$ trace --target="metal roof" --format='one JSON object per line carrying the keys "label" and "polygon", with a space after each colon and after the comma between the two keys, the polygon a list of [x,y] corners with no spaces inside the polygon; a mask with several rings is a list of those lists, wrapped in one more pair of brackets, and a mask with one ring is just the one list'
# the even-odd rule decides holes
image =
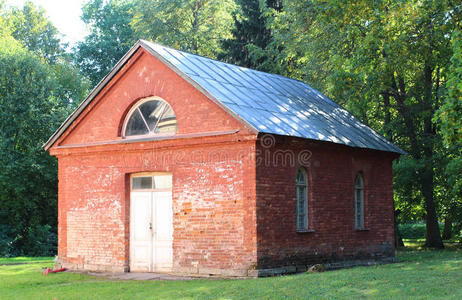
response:
{"label": "metal roof", "polygon": [[319,92],[303,82],[278,75],[258,71],[218,61],[201,56],[180,51],[147,41],[140,40],[121,60],[111,72],[98,85],[89,96],[65,122],[44,146],[46,150],[51,146],[99,91],[116,73],[137,49],[141,46],[166,64],[223,108],[246,125],[257,132],[297,137],[330,142],[356,147],[373,149],[403,154],[406,153],[364,124],[340,106]]}
{"label": "metal roof", "polygon": [[142,43],[161,56],[189,77],[229,109],[248,123],[259,132],[289,136],[293,136],[336,143],[356,147],[403,153],[403,151],[367,126],[337,104],[319,92],[303,82],[278,75],[258,71],[222,62],[173,49],[147,41],[142,41]]}

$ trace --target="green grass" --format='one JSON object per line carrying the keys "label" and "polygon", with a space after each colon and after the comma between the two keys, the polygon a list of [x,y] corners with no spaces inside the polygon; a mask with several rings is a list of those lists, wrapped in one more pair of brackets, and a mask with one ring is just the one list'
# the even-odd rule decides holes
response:
{"label": "green grass", "polygon": [[6,258],[0,257],[0,265],[5,265],[24,264],[28,264],[38,262],[42,262],[49,263],[49,262],[54,259],[50,257],[20,257]]}
{"label": "green grass", "polygon": [[[66,272],[41,276],[42,268],[52,267],[52,260],[31,258],[28,264],[0,265],[0,299],[305,299],[310,298],[321,299],[358,299],[362,298],[401,299],[462,299],[462,249],[455,247],[448,250],[418,250],[415,247],[398,252],[399,263],[369,267],[359,267],[321,273],[254,279],[229,279],[225,280],[207,279],[184,281],[112,281],[104,278]],[[4,262],[28,262],[25,258],[0,260]]]}

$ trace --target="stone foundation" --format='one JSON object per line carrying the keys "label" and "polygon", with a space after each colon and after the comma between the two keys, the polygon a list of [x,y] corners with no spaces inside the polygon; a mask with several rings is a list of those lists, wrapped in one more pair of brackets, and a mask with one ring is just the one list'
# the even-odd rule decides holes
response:
{"label": "stone foundation", "polygon": [[[294,266],[285,266],[276,268],[272,268],[251,270],[216,269],[202,268],[195,269],[189,268],[180,268],[167,273],[169,274],[185,276],[202,277],[223,277],[227,278],[232,277],[250,277],[254,278],[261,277],[268,277],[292,274],[305,272],[313,265],[298,265]],[[333,262],[322,264],[326,271],[361,266],[370,266],[393,263],[397,261],[395,257],[386,257],[378,259],[368,259],[348,260]],[[59,261],[55,264],[55,268],[60,268],[64,267],[73,270],[79,271],[84,270],[84,271],[105,272],[120,273],[129,272],[129,267],[83,264],[63,263]]]}
{"label": "stone foundation", "polygon": [[66,262],[59,258],[58,259],[55,264],[55,268],[66,268],[70,270],[81,271],[86,271],[105,272],[120,273],[129,271],[129,267],[127,266],[102,265],[98,264],[78,263]]}

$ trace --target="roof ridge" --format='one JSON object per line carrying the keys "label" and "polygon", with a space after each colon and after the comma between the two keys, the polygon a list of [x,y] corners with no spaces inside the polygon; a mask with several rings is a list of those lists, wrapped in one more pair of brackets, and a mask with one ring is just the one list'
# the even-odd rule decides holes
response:
{"label": "roof ridge", "polygon": [[213,58],[212,58],[199,54],[187,52],[183,50],[175,49],[175,48],[158,43],[141,39],[140,38],[140,42],[153,44],[167,49],[177,51],[182,53],[183,54],[191,55],[203,58],[217,62],[223,64],[248,70],[254,72],[280,77],[287,80],[299,82],[301,83],[310,86],[305,82],[299,79],[293,78],[286,76],[274,73],[267,72],[250,68],[248,67],[244,67],[239,65],[226,62]]}
{"label": "roof ridge", "polygon": [[[322,115],[327,113],[331,115],[332,121],[324,115],[325,122],[331,124],[324,129],[331,132],[331,136],[324,139],[339,139],[344,144],[356,147],[361,147],[401,153],[402,150],[373,129],[362,122],[345,108],[308,84],[300,80],[281,75],[248,68],[200,55],[187,52],[153,42],[141,40],[145,45],[163,57],[215,98],[219,102],[232,111],[236,115],[243,117],[244,121],[263,133],[268,126],[263,119],[255,120],[256,115],[248,115],[249,111],[244,111],[247,106],[255,114],[268,112],[274,116],[276,120],[269,120],[276,126],[272,129],[280,132],[281,128],[275,128],[283,126],[286,135],[299,135],[306,138],[310,138],[309,134],[300,134],[300,129],[303,133],[303,127],[310,128],[310,122],[304,123],[297,123],[301,120],[294,120],[288,119],[281,110],[280,106],[285,104],[290,106],[291,98],[296,97],[301,103],[305,103],[307,107],[300,107],[301,110],[306,110],[310,103],[315,106],[315,111],[323,111]],[[255,95],[242,95],[236,99],[234,91],[229,92],[229,88],[234,86],[244,88],[248,90],[254,89],[260,92],[275,96],[277,99],[268,100],[269,109],[257,108],[262,105],[255,99]],[[244,73],[251,81],[245,79],[237,84],[229,81],[207,64],[214,65],[223,72],[231,72],[228,76],[239,71]],[[194,59],[201,61],[209,70],[202,69],[203,75],[193,70],[187,71],[191,65],[197,65]],[[313,114],[301,111],[307,117],[315,118]],[[177,66],[169,57],[171,56],[181,64]],[[168,57],[164,57],[159,51],[168,53]],[[180,55],[184,60],[177,58],[175,53]],[[284,97],[289,99],[288,103],[284,103]],[[259,84],[254,86],[253,82]],[[272,91],[267,89],[273,87]]]}

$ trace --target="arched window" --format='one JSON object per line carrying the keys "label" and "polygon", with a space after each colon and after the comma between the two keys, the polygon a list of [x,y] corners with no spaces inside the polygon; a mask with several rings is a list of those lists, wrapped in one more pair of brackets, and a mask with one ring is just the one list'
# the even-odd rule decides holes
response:
{"label": "arched window", "polygon": [[123,137],[136,136],[145,136],[163,134],[175,134],[177,130],[177,120],[174,111],[168,103],[158,98],[149,98],[141,100],[135,105],[131,109],[128,114],[123,127]]}
{"label": "arched window", "polygon": [[359,172],[356,176],[355,181],[355,192],[354,196],[355,202],[355,228],[358,229],[363,229],[364,227],[364,183],[362,175]]}
{"label": "arched window", "polygon": [[307,176],[305,170],[302,168],[300,168],[297,173],[296,180],[296,230],[308,230],[308,207],[307,184]]}

